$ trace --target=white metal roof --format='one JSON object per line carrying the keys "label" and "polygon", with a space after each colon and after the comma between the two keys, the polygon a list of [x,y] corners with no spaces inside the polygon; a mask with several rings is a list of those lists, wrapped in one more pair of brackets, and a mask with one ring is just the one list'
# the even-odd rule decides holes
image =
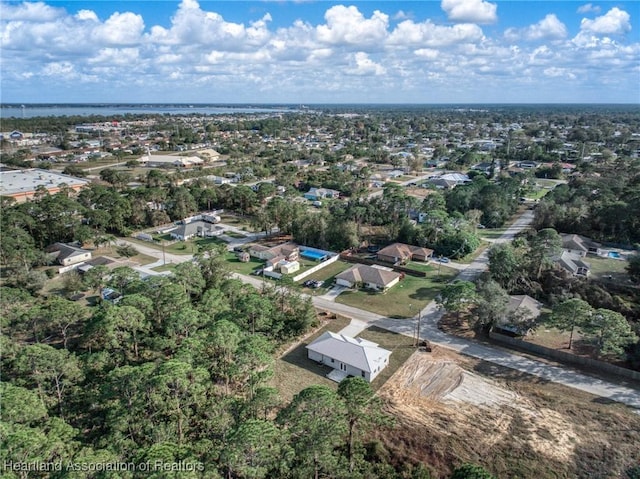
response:
{"label": "white metal roof", "polygon": [[386,358],[388,358],[392,352],[379,347],[376,343],[359,338],[354,338],[331,332],[325,332],[313,342],[306,346],[307,349],[347,364],[366,372],[371,372],[375,371],[377,367],[383,365]]}

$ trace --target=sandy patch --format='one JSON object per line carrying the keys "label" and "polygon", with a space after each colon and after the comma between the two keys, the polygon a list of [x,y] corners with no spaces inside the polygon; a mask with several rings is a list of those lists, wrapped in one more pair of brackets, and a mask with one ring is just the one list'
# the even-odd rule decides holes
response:
{"label": "sandy patch", "polygon": [[[497,443],[505,440],[522,442],[541,455],[558,460],[566,460],[572,457],[579,439],[572,424],[556,411],[536,408],[532,402],[504,385],[466,369],[467,359],[455,353],[438,348],[432,353],[415,353],[390,379],[380,390],[379,394],[387,403],[393,412],[414,423],[437,429],[446,434],[467,435],[475,444],[474,449],[479,452],[490,450]],[[518,429],[518,437],[511,437],[514,429]]]}

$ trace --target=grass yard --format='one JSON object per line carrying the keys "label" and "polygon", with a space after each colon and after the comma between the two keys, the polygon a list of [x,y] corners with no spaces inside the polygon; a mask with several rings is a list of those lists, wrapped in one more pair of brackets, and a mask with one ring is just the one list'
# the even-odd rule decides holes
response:
{"label": "grass yard", "polygon": [[176,266],[175,264],[166,264],[164,265],[163,265],[152,268],[153,271],[160,272],[170,271],[174,273]]}
{"label": "grass yard", "polygon": [[[570,335],[570,331],[561,331],[543,324],[538,327],[533,333],[523,338],[524,341],[528,342],[553,349],[564,350],[569,353],[567,348],[569,343]],[[576,328],[573,335],[573,340],[575,343],[583,338]]]}
{"label": "grass yard", "polygon": [[230,237],[233,238],[239,239],[243,239],[247,237],[246,235],[242,234],[232,231],[228,231],[224,233],[226,234],[225,235]]}
{"label": "grass yard", "polygon": [[[430,272],[426,278],[419,278],[406,275],[402,281],[385,293],[379,293],[360,290],[356,291],[350,290],[345,291],[336,298],[336,302],[376,313],[385,316],[395,318],[408,318],[417,313],[418,308],[422,308],[436,297],[443,285],[450,281],[458,274],[457,270],[442,265],[439,275],[437,268]],[[408,306],[413,305],[411,310]]]}
{"label": "grass yard", "polygon": [[409,261],[403,266],[405,267],[414,270],[428,273],[434,271],[438,267],[431,264],[419,261]]}
{"label": "grass yard", "polygon": [[225,257],[228,263],[229,269],[233,272],[246,275],[250,275],[252,271],[260,267],[264,267],[265,261],[261,260],[251,257],[250,262],[242,262],[237,258],[236,254],[232,252],[228,252]]}
{"label": "grass yard", "polygon": [[378,390],[407,360],[417,349],[413,346],[413,338],[403,335],[395,333],[373,326],[360,333],[358,337],[377,343],[382,348],[392,351],[389,361],[389,365],[375,378],[371,385],[374,390]]}
{"label": "grass yard", "polygon": [[[158,260],[156,258],[138,252],[135,256],[130,257],[126,257],[118,254],[117,250],[117,246],[111,245],[106,245],[108,246],[103,246],[91,252],[94,258],[100,256],[107,256],[118,260],[127,261],[127,260],[136,263],[140,265],[145,265],[156,262]],[[142,244],[147,244],[144,242],[139,242]],[[134,240],[133,242],[138,242]]]}
{"label": "grass yard", "polygon": [[455,260],[456,263],[467,264],[471,263],[490,246],[490,242],[482,241],[480,245],[476,250],[469,254],[459,259]]}
{"label": "grass yard", "polygon": [[233,215],[225,214],[221,214],[221,223],[234,226],[242,229],[248,231],[253,231],[249,220],[245,218],[240,217]]}
{"label": "grass yard", "polygon": [[269,382],[270,386],[277,388],[284,403],[288,403],[294,396],[304,389],[315,384],[323,384],[337,390],[337,383],[330,380],[325,376],[333,369],[328,366],[322,366],[307,358],[306,346],[326,331],[337,332],[349,324],[350,320],[346,318],[329,319],[327,324],[305,339],[284,355],[276,360],[274,367],[274,375]]}
{"label": "grass yard", "polygon": [[[197,253],[200,247],[213,244],[228,244],[224,241],[215,237],[211,237],[207,238],[200,238],[183,241],[177,241],[171,244],[165,244],[164,249],[166,253],[181,255],[188,255]],[[161,243],[140,240],[135,238],[127,238],[129,241],[159,250],[157,251],[163,251],[163,247]],[[161,235],[157,238],[166,239],[167,235]]]}
{"label": "grass yard", "polygon": [[[300,283],[310,279],[314,280],[323,281],[323,288],[330,288],[333,284],[335,275],[341,273],[353,265],[339,260],[325,267],[313,274],[301,280]],[[309,290],[312,291],[319,291],[317,290]]]}
{"label": "grass yard", "polygon": [[495,240],[501,237],[506,231],[509,227],[505,227],[501,228],[494,228],[478,229],[478,236],[482,239]]}
{"label": "grass yard", "polygon": [[626,260],[604,257],[598,257],[589,255],[583,259],[591,266],[591,274],[594,279],[604,279],[626,284],[629,279],[625,269],[628,264]]}

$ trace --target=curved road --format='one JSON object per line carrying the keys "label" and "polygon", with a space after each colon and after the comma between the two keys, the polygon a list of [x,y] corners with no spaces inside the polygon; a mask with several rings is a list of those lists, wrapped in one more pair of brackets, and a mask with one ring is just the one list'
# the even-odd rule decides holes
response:
{"label": "curved road", "polygon": [[[409,319],[394,319],[335,302],[333,297],[329,299],[325,296],[313,296],[312,300],[316,308],[333,312],[355,319],[353,335],[368,326],[373,325],[415,338],[418,321],[420,317],[420,338],[454,350],[463,354],[539,377],[545,380],[551,381],[636,408],[640,411],[640,390],[622,386],[586,375],[566,366],[561,367],[530,359],[509,352],[445,333],[437,328],[438,323],[444,313],[433,300],[416,317]],[[494,243],[503,243],[511,240],[532,222],[534,212],[527,210]],[[486,250],[461,272],[456,278],[466,280],[473,280],[487,268],[488,256]],[[163,261],[163,253],[158,249],[119,239],[134,246],[143,253]],[[237,274],[233,276],[259,288],[263,282],[261,278]],[[191,260],[192,255],[174,255],[166,253],[167,262],[178,263]]]}
{"label": "curved road", "polygon": [[[444,313],[433,300],[420,313],[420,338],[454,350],[460,353],[523,372],[598,396],[622,403],[640,410],[640,391],[629,387],[622,386],[583,374],[569,367],[558,367],[543,362],[525,358],[519,355],[444,333],[437,325]],[[323,298],[316,297],[313,302],[317,307],[333,311],[353,318],[359,322],[363,322],[412,337],[416,334],[418,316],[411,319],[392,319],[329,301]],[[515,236],[532,223],[534,211],[526,210],[494,243],[501,243],[512,241]],[[488,250],[486,250],[456,277],[460,279],[471,281],[488,268]]]}

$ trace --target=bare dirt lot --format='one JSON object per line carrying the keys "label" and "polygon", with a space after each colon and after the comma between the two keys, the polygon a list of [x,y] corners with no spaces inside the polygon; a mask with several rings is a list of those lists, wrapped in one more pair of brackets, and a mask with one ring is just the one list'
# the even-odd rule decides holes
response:
{"label": "bare dirt lot", "polygon": [[419,352],[414,354],[378,392],[397,421],[394,431],[379,438],[396,460],[414,463],[423,462],[432,466],[434,477],[447,477],[452,467],[465,462],[481,464],[500,478],[601,478],[628,477],[625,472],[640,464],[640,416],[624,406],[606,403],[589,395],[504,368],[468,358],[437,346],[432,353]]}

